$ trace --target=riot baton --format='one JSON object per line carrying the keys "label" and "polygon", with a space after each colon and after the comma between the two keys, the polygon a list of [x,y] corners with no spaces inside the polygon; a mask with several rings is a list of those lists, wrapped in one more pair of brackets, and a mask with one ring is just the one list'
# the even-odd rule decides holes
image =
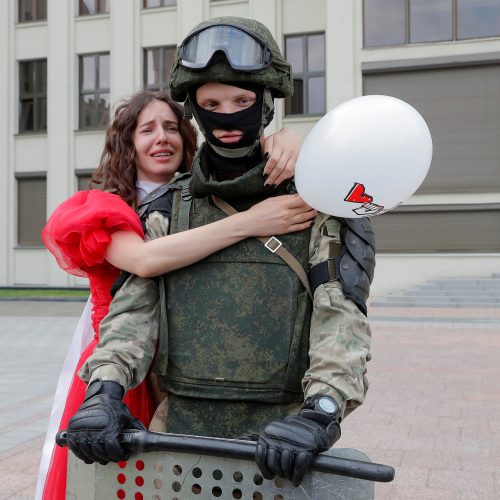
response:
{"label": "riot baton", "polygon": [[[173,434],[134,430],[121,433],[120,441],[125,448],[132,453],[140,452],[164,451],[208,455],[243,460],[254,461],[255,450],[256,446],[255,442],[229,439]],[[378,482],[391,482],[394,478],[395,472],[393,468],[386,465],[330,456],[318,453],[312,461],[311,468],[316,471]],[[60,446],[67,446],[67,436],[65,430],[57,432],[56,443]]]}

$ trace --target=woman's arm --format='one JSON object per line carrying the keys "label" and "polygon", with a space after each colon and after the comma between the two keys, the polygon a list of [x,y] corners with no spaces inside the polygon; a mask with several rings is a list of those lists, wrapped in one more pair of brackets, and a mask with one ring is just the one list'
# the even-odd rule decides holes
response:
{"label": "woman's arm", "polygon": [[297,195],[285,195],[267,199],[255,205],[248,210],[207,225],[187,231],[145,242],[136,234],[128,231],[118,231],[112,234],[112,242],[106,251],[106,259],[117,268],[144,277],[151,277],[175,270],[198,261],[219,250],[225,248],[251,236],[270,236],[299,231],[310,227],[317,212],[310,207]]}

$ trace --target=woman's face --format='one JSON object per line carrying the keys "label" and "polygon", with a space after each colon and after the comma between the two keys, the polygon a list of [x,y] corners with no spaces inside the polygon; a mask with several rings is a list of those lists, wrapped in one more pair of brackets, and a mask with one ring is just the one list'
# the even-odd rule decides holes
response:
{"label": "woman's face", "polygon": [[183,157],[183,140],[178,129],[178,120],[171,108],[164,102],[156,99],[145,106],[138,116],[137,125],[132,136],[136,152],[136,164],[138,180],[160,183],[168,183],[172,178],[181,165]]}

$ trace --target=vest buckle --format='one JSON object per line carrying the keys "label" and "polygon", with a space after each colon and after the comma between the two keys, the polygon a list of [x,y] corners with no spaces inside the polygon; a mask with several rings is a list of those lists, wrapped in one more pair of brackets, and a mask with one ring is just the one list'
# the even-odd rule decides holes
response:
{"label": "vest buckle", "polygon": [[277,252],[279,248],[283,245],[281,241],[274,236],[271,236],[264,244],[264,246],[273,254]]}

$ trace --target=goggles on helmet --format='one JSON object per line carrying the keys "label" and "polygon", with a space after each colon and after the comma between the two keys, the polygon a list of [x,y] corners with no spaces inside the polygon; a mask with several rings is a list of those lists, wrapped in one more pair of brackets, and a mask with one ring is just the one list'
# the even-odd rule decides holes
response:
{"label": "goggles on helmet", "polygon": [[183,42],[179,50],[179,61],[181,65],[191,69],[202,69],[208,66],[215,54],[220,52],[224,53],[228,62],[233,69],[239,71],[256,71],[269,66],[271,59],[270,50],[260,41],[248,33],[236,27],[227,25],[217,25],[196,32]]}

